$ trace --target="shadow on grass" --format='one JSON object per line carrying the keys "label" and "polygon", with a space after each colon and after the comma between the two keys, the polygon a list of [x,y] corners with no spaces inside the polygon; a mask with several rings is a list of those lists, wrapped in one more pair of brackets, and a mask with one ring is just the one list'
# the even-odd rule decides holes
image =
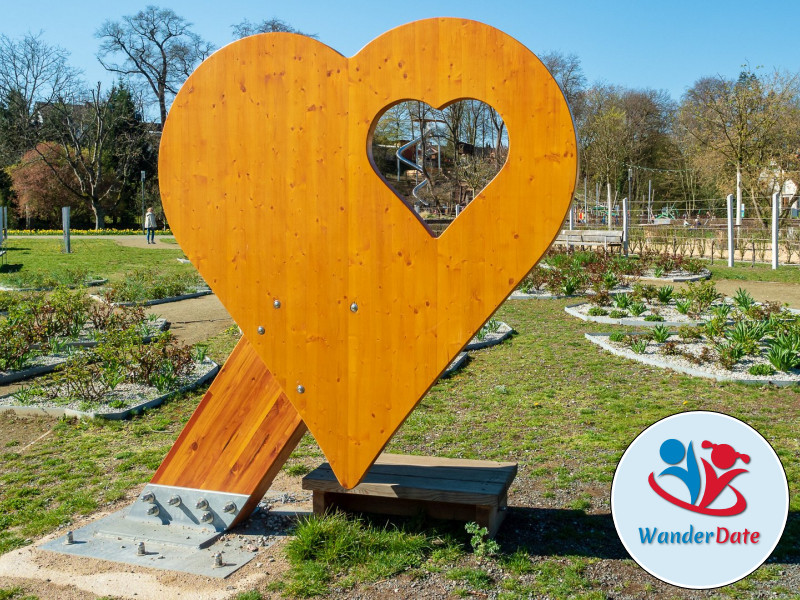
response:
{"label": "shadow on grass", "polygon": [[21,264],[6,264],[1,266],[0,267],[0,273],[17,273],[22,269],[23,265]]}
{"label": "shadow on grass", "polygon": [[[500,529],[497,539],[503,552],[510,554],[520,547],[532,555],[566,556],[580,556],[607,559],[625,559],[630,557],[618,538],[611,514],[592,515],[577,510],[543,509],[514,507],[510,509],[507,517]],[[790,512],[784,532],[780,542],[771,555],[774,560],[787,564],[800,564],[800,512]]]}

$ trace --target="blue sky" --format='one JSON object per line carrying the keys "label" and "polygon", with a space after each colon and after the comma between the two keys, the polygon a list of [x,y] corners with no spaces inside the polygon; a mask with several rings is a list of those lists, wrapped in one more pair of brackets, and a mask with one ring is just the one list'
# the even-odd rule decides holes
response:
{"label": "blue sky", "polygon": [[[230,26],[246,18],[254,21],[275,16],[306,32],[318,34],[320,40],[349,57],[386,29],[417,19],[436,16],[465,17],[485,22],[514,36],[536,53],[554,50],[578,54],[589,82],[603,81],[628,87],[664,89],[676,100],[702,75],[736,76],[742,64],[800,72],[800,52],[793,40],[800,17],[800,0],[725,1],[711,0],[674,0],[666,2],[608,0],[563,2],[523,0],[460,0],[388,2],[384,0],[331,1],[301,0],[283,3],[252,0],[222,0],[214,3],[200,0],[173,0],[154,4],[171,8],[194,24],[195,31],[218,47],[232,41]],[[40,0],[31,3],[14,0],[0,0],[0,32],[11,37],[42,30],[45,41],[69,49],[73,66],[80,68],[88,82],[112,80],[95,59],[98,42],[93,34],[103,21],[135,13],[148,3],[125,0]]]}

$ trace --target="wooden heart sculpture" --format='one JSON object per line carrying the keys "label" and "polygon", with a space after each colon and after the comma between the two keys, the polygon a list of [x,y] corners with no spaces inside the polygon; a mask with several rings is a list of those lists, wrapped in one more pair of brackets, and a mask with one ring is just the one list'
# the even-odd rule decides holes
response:
{"label": "wooden heart sculpture", "polygon": [[[559,87],[539,60],[518,42],[492,27],[461,19],[430,19],[401,26],[382,35],[349,60],[312,38],[290,34],[267,34],[245,38],[220,49],[194,72],[177,95],[165,127],[160,154],[160,185],[169,223],[183,249],[234,318],[266,366],[270,369],[324,452],[341,484],[355,486],[395,431],[448,364],[550,246],[564,219],[576,179],[576,142],[571,115]],[[502,116],[514,141],[503,170],[439,238],[432,238],[417,217],[374,171],[367,154],[376,117],[388,106],[402,99],[418,99],[436,107],[461,98],[477,98],[493,106]]]}

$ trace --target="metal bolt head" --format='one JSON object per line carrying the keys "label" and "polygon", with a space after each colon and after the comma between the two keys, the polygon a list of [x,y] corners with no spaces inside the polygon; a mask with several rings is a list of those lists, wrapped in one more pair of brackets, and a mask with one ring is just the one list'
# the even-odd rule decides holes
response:
{"label": "metal bolt head", "polygon": [[223,512],[228,513],[234,513],[237,511],[237,507],[235,503],[233,502],[229,502],[225,504],[223,508]]}
{"label": "metal bolt head", "polygon": [[281,304],[280,300],[276,299],[273,302],[273,306],[276,310],[277,309],[281,308]]}
{"label": "metal bolt head", "polygon": [[213,555],[214,561],[214,568],[219,568],[224,566],[224,564],[222,558],[222,552],[218,552]]}
{"label": "metal bolt head", "polygon": [[305,389],[303,385],[298,385],[297,387],[297,391],[299,394],[303,394],[305,391]]}
{"label": "metal bolt head", "polygon": [[208,507],[208,503],[206,499],[202,498],[199,498],[195,504],[195,508],[199,510],[206,510]]}
{"label": "metal bolt head", "polygon": [[182,501],[180,496],[176,495],[172,495],[168,501],[169,506],[177,506],[181,505]]}
{"label": "metal bolt head", "polygon": [[147,515],[150,516],[158,516],[159,514],[159,507],[155,505],[153,505],[147,509]]}
{"label": "metal bolt head", "polygon": [[155,503],[155,495],[151,492],[145,492],[141,497],[142,502],[149,503]]}
{"label": "metal bolt head", "polygon": [[146,554],[145,545],[143,541],[139,541],[137,545],[137,556],[145,556]]}
{"label": "metal bolt head", "polygon": [[201,522],[205,523],[209,523],[213,522],[214,518],[213,514],[209,511],[205,511],[201,516]]}
{"label": "metal bolt head", "polygon": [[260,335],[264,335],[265,333],[265,329],[263,326],[259,326],[257,329],[257,333]]}
{"label": "metal bolt head", "polygon": [[355,313],[357,312],[359,308],[356,302],[353,302],[350,306],[350,308],[351,312]]}
{"label": "metal bolt head", "polygon": [[70,545],[74,544],[74,538],[73,531],[68,531],[66,535],[66,539],[65,540],[64,545]]}

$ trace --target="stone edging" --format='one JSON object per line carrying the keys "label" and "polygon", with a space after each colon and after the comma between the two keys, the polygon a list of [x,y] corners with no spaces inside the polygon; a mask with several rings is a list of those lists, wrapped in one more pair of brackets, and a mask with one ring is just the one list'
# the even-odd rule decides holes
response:
{"label": "stone edging", "polygon": [[499,326],[498,331],[489,333],[486,336],[483,340],[468,343],[464,348],[464,351],[472,351],[494,346],[499,344],[512,335],[513,331],[511,327],[506,322],[499,322]]}
{"label": "stone edging", "polygon": [[595,333],[584,333],[586,339],[615,355],[660,368],[674,371],[697,377],[719,381],[736,382],[751,385],[763,385],[770,384],[780,387],[786,387],[800,384],[800,381],[795,381],[740,378],[722,375],[717,375],[698,369],[670,363],[648,356],[637,354],[629,350],[613,347],[607,340],[609,334]]}
{"label": "stone edging", "polygon": [[672,282],[676,283],[689,282],[694,282],[711,279],[711,273],[709,269],[704,269],[704,272],[694,275],[687,275],[685,276],[679,275],[671,277],[663,277],[659,278],[642,276],[637,278],[640,280],[662,282]]}
{"label": "stone edging", "polygon": [[442,373],[440,377],[443,378],[448,377],[465,365],[468,359],[468,353],[461,351],[456,357],[448,366]]}
{"label": "stone edging", "polygon": [[[207,289],[193,293],[176,296],[160,299],[137,302],[133,301],[129,302],[114,302],[113,306],[117,307],[124,306],[151,306],[185,300],[213,294],[213,290]],[[105,302],[100,296],[94,295],[89,296],[94,300],[100,302]]]}
{"label": "stone edging", "polygon": [[702,325],[706,321],[687,321],[683,322],[669,321],[645,321],[642,319],[629,317],[617,319],[606,316],[597,316],[585,315],[576,310],[578,307],[588,303],[571,304],[565,307],[565,312],[584,321],[594,322],[604,324],[646,327],[653,327],[660,325],[667,327],[696,326]]}
{"label": "stone edging", "polygon": [[87,412],[68,408],[0,405],[0,412],[11,411],[15,414],[23,416],[75,417],[82,418],[100,418],[110,420],[120,420],[125,419],[146,409],[153,408],[161,404],[172,396],[191,390],[212,380],[219,373],[220,365],[209,360],[213,366],[210,371],[196,380],[178,389],[162,395],[154,399],[120,411],[107,413]]}

